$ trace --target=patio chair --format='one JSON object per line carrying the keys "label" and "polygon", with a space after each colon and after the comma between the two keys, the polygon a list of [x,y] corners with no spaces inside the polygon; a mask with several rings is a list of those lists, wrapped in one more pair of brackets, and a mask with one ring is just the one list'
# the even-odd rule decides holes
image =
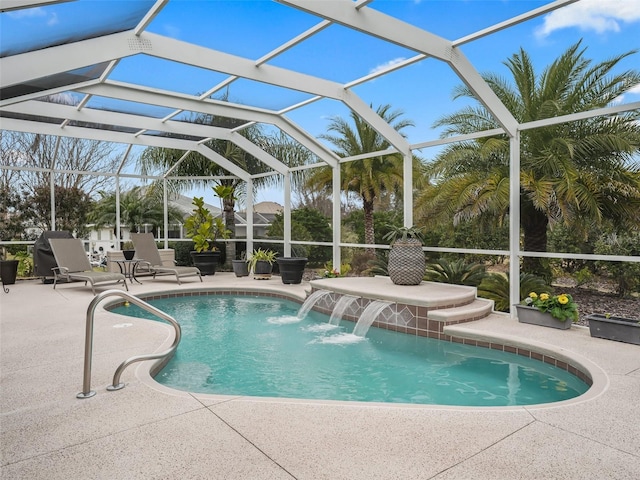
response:
{"label": "patio chair", "polygon": [[151,233],[134,233],[130,235],[138,260],[136,275],[139,273],[148,273],[152,274],[155,280],[156,275],[175,275],[178,283],[181,284],[181,278],[193,276],[198,276],[202,282],[201,272],[197,267],[175,266],[164,266],[154,238]]}
{"label": "patio chair", "polygon": [[64,279],[67,281],[85,281],[85,287],[88,281],[95,296],[95,286],[98,285],[123,283],[128,292],[128,288],[125,276],[120,273],[116,273],[101,271],[93,271],[92,267],[80,239],[72,238],[51,238],[49,241],[57,266],[52,268],[54,275],[54,290],[59,279]]}

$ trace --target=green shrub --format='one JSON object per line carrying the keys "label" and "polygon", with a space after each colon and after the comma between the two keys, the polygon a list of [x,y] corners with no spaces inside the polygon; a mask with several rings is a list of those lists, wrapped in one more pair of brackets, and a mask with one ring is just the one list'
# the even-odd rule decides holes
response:
{"label": "green shrub", "polygon": [[[497,311],[510,312],[510,287],[508,274],[494,273],[489,273],[483,279],[478,288],[478,296],[494,301],[494,309]],[[547,291],[549,289],[544,280],[540,277],[526,273],[520,273],[520,299],[524,299],[532,292]]]}
{"label": "green shrub", "polygon": [[477,263],[466,263],[464,259],[460,259],[452,262],[443,257],[435,262],[427,265],[424,278],[429,281],[462,285],[474,286],[478,286],[486,275],[486,268],[483,264]]}
{"label": "green shrub", "polygon": [[[637,291],[640,284],[640,263],[634,262],[598,261],[595,263],[609,276],[617,283],[617,292],[618,296],[623,297],[632,292]],[[636,256],[640,256],[640,233],[626,234],[618,234],[614,233],[602,237],[596,242],[595,249],[595,254],[613,255]]]}
{"label": "green shrub", "polygon": [[585,266],[581,269],[575,272],[572,276],[576,282],[577,286],[583,285],[589,282],[593,277],[593,275],[589,268]]}
{"label": "green shrub", "polygon": [[20,277],[29,277],[33,275],[34,269],[34,264],[32,256],[28,254],[26,250],[23,250],[16,253],[14,257],[17,260],[19,260],[17,275]]}
{"label": "green shrub", "polygon": [[[194,250],[194,246],[193,242],[169,242],[169,248],[174,249],[175,255],[175,261],[178,266],[191,266],[192,262],[190,252]],[[160,244],[157,248],[163,248]]]}

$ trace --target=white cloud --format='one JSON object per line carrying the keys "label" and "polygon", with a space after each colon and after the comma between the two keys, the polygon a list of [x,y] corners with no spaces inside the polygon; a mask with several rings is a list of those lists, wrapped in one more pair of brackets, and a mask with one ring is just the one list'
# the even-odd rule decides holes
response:
{"label": "white cloud", "polygon": [[387,69],[402,62],[406,60],[406,58],[404,57],[400,57],[393,59],[385,63],[378,65],[370,70],[369,75],[374,74]]}
{"label": "white cloud", "polygon": [[7,12],[7,15],[12,18],[16,19],[34,17],[39,17],[46,16],[45,12],[42,8],[38,7],[36,8],[28,8],[20,9],[13,11]]}
{"label": "white cloud", "polygon": [[47,21],[47,25],[50,26],[54,25],[58,23],[58,18],[57,14],[53,13],[52,13],[48,19]]}
{"label": "white cloud", "polygon": [[53,13],[47,13],[43,8],[38,7],[36,8],[28,8],[20,9],[15,11],[7,12],[7,14],[10,18],[18,20],[25,19],[29,19],[45,17],[44,19],[47,26],[51,26],[59,23],[57,14]]}
{"label": "white cloud", "polygon": [[617,105],[623,103],[624,100],[627,95],[640,95],[640,84],[638,84],[628,90],[623,94],[616,97],[612,103],[612,105]]}
{"label": "white cloud", "polygon": [[536,30],[536,36],[545,37],[557,30],[565,28],[577,27],[583,31],[592,30],[599,34],[609,31],[618,32],[622,24],[640,21],[640,1],[636,0],[582,0],[554,11],[544,17],[544,24]]}
{"label": "white cloud", "polygon": [[163,27],[166,34],[171,37],[174,38],[180,38],[181,31],[180,28],[174,25],[164,25]]}

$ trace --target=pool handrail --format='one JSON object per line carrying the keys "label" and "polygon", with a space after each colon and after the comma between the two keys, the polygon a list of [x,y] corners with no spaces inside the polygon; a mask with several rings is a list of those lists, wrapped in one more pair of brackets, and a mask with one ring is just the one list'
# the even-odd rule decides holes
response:
{"label": "pool handrail", "polygon": [[93,298],[88,307],[86,317],[85,351],[84,360],[83,391],[75,396],[80,399],[85,399],[93,396],[97,393],[91,390],[91,370],[92,356],[93,328],[95,311],[99,303],[104,299],[111,296],[118,296],[157,316],[171,324],[175,330],[175,337],[173,343],[166,351],[153,354],[140,355],[131,357],[121,363],[115,371],[112,384],[107,387],[107,391],[114,391],[124,388],[125,384],[120,382],[120,377],[123,372],[130,364],[141,361],[167,358],[174,353],[181,339],[181,328],[178,322],[172,317],[164,312],[136,297],[123,291],[112,289],[98,294]]}

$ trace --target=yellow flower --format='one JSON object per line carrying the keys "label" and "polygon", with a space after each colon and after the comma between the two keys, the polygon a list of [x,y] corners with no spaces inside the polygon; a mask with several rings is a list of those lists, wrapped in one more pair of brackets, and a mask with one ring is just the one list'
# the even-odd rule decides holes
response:
{"label": "yellow flower", "polygon": [[569,301],[569,299],[567,295],[566,294],[562,294],[558,296],[558,302],[563,305],[566,305]]}
{"label": "yellow flower", "polygon": [[549,294],[545,293],[541,293],[543,294],[540,294],[540,300],[545,301],[549,299]]}
{"label": "yellow flower", "polygon": [[531,292],[530,294],[529,292],[529,297],[534,300],[537,299],[538,296],[536,292]]}

